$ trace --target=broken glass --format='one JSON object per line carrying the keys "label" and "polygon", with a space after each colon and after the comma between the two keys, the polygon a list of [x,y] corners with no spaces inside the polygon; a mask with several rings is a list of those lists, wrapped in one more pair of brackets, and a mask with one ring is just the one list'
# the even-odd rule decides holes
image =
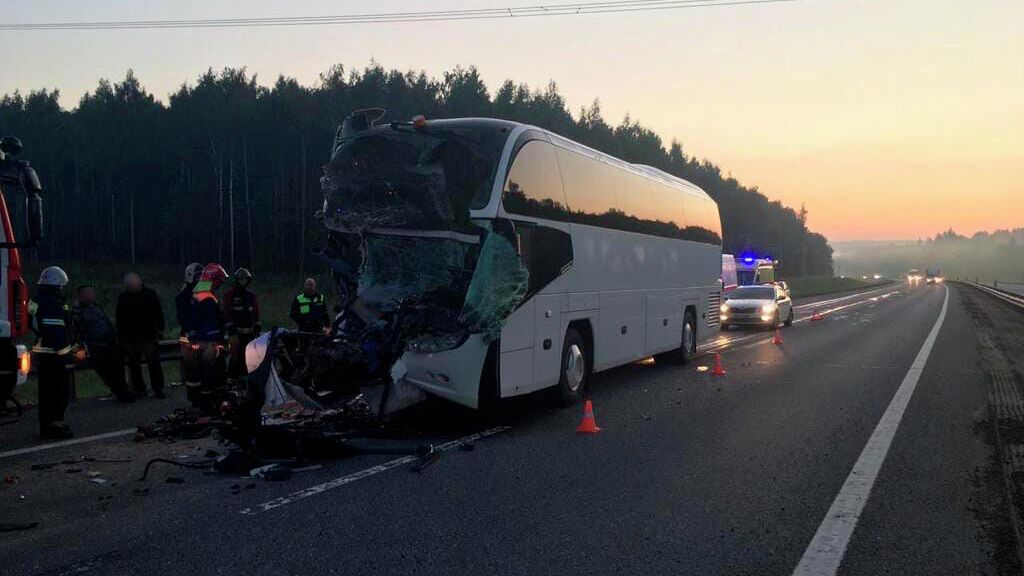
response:
{"label": "broken glass", "polygon": [[466,230],[470,228],[469,207],[474,198],[492,187],[501,141],[493,132],[462,130],[414,130],[380,127],[360,136],[344,140],[336,148],[321,180],[325,200],[324,223],[331,229],[356,232],[377,228],[413,228],[423,230]]}
{"label": "broken glass", "polygon": [[499,335],[505,320],[519,305],[528,290],[529,274],[512,242],[504,235],[496,231],[488,233],[480,252],[476,272],[466,294],[465,301],[459,319],[472,332],[482,333],[486,342],[494,341]]}
{"label": "broken glass", "polygon": [[399,301],[412,297],[431,297],[440,305],[459,309],[472,276],[479,247],[473,244],[447,238],[431,238],[366,234],[363,246],[363,261],[357,294],[362,301],[375,303],[379,308],[390,309]]}

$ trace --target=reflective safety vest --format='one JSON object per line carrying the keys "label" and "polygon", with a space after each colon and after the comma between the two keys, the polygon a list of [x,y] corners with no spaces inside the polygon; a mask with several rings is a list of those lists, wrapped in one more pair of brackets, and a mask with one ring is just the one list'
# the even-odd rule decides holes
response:
{"label": "reflective safety vest", "polygon": [[292,304],[291,311],[291,317],[297,324],[301,331],[318,332],[324,327],[328,325],[328,320],[325,299],[322,294],[316,294],[311,297],[306,295],[304,292],[297,295]]}
{"label": "reflective safety vest", "polygon": [[71,342],[68,318],[70,307],[63,299],[53,295],[40,295],[41,303],[34,301],[29,302],[29,311],[31,316],[32,328],[36,333],[38,337],[32,349],[33,353],[65,355],[78,348],[77,344]]}
{"label": "reflective safety vest", "polygon": [[323,294],[317,294],[313,296],[313,298],[308,297],[305,293],[302,293],[297,296],[297,300],[299,304],[299,314],[304,315],[310,314],[312,306],[323,306],[325,300]]}

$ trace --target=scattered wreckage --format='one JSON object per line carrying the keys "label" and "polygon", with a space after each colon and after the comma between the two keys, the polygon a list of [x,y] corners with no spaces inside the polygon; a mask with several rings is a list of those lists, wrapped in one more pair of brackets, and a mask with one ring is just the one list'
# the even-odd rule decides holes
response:
{"label": "scattered wreckage", "polygon": [[499,335],[504,321],[527,295],[529,275],[519,256],[512,224],[499,220],[472,221],[469,214],[472,200],[490,195],[496,166],[508,136],[510,123],[485,120],[437,121],[426,131],[419,122],[372,125],[384,112],[374,109],[354,112],[339,128],[321,181],[324,198],[322,219],[330,234],[322,254],[343,296],[329,334],[306,333],[275,328],[250,343],[245,352],[248,377],[222,391],[214,405],[221,408],[216,415],[175,414],[140,434],[142,438],[216,428],[222,437],[263,457],[284,454],[304,456],[333,451],[395,451],[423,455],[424,447],[409,443],[392,445],[362,442],[356,439],[392,439],[404,433],[384,424],[386,417],[426,399],[425,387],[406,378],[409,357],[431,355],[471,342],[486,349]]}

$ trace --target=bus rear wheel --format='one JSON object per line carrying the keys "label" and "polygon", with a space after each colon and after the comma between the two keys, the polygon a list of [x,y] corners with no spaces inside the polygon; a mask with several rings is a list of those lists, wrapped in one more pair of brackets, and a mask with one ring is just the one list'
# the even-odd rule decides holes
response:
{"label": "bus rear wheel", "polygon": [[583,338],[575,329],[570,327],[567,331],[563,344],[561,363],[560,378],[555,390],[556,402],[565,407],[571,406],[578,402],[579,398],[587,389],[589,374],[589,360],[587,356],[588,352]]}

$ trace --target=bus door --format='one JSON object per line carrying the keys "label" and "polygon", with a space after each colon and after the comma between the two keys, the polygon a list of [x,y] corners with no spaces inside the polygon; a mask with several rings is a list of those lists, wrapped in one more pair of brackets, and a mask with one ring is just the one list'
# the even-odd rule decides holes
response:
{"label": "bus door", "polygon": [[556,383],[560,377],[562,340],[564,335],[561,314],[569,304],[562,277],[572,265],[572,241],[569,233],[556,227],[564,224],[546,224],[517,221],[515,225],[519,237],[521,257],[529,272],[529,286],[527,296],[533,307],[533,372],[530,389],[540,389]]}

